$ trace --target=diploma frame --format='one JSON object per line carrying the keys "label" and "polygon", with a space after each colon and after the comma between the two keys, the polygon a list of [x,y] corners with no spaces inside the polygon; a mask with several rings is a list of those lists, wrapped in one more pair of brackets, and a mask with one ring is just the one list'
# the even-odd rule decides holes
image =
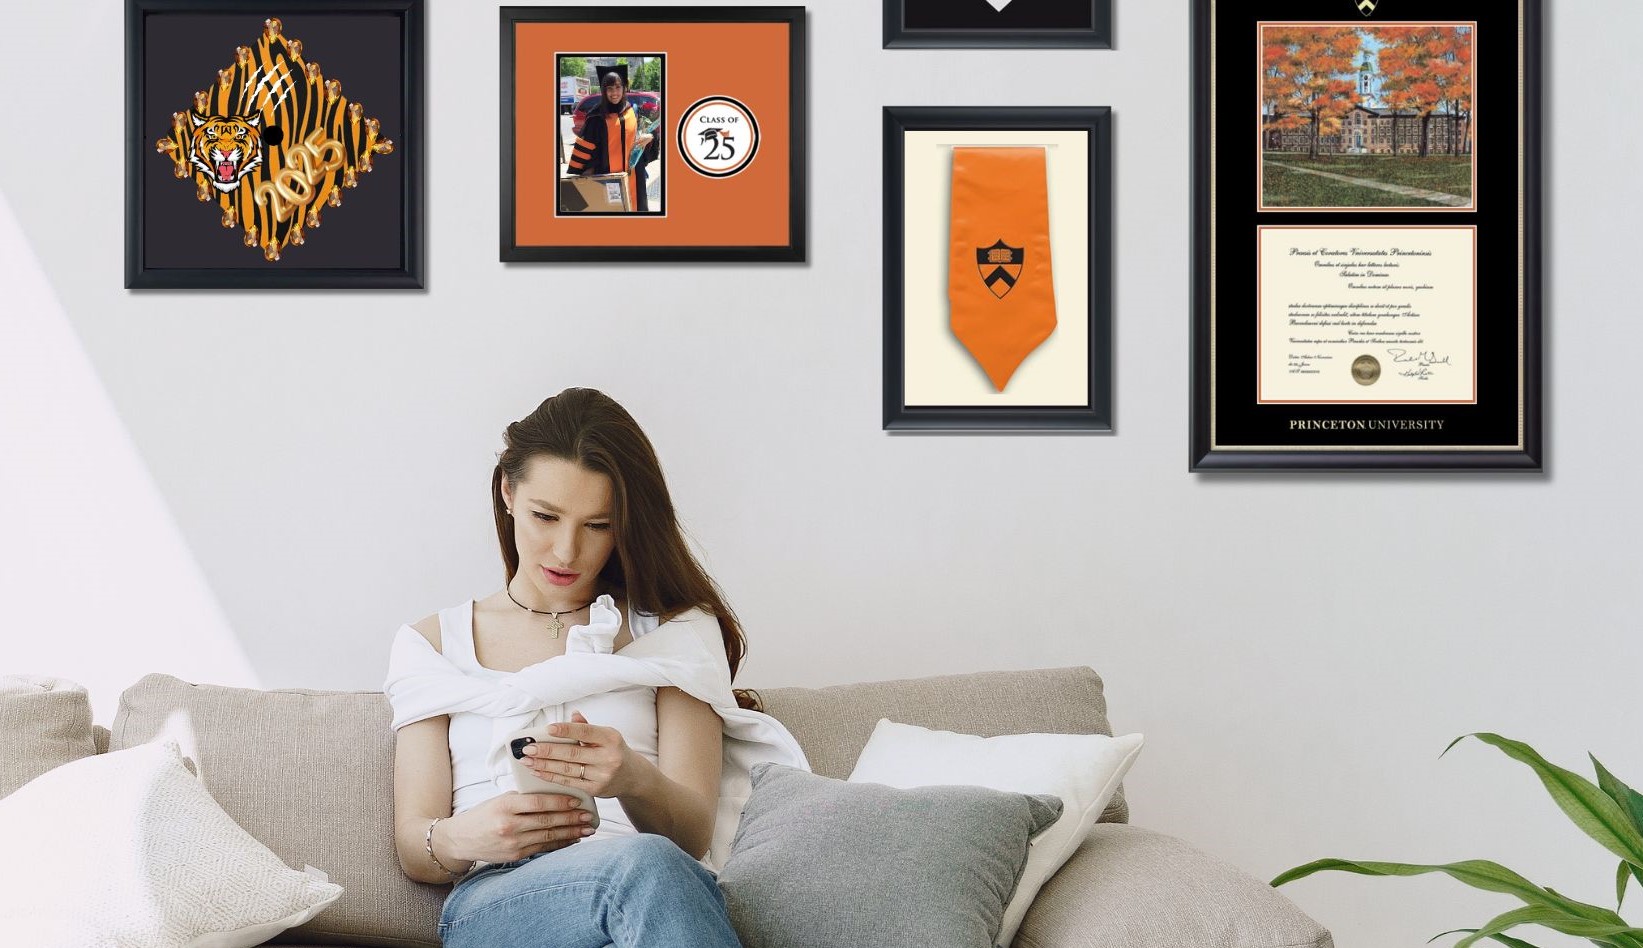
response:
{"label": "diploma frame", "polygon": [[[884,0],[883,48],[902,48],[1057,48],[1112,49],[1112,0],[1055,0],[1066,8],[1089,7],[1089,26],[1053,28],[1040,27],[976,26],[970,21],[991,16],[992,11],[959,17],[940,26],[917,26],[908,24],[907,0]],[[947,0],[955,10],[960,3],[979,4],[984,0]],[[1024,6],[1034,0],[1010,0]]]}
{"label": "diploma frame", "polygon": [[[658,7],[654,6],[500,6],[500,39],[500,261],[505,262],[806,262],[807,62],[805,6]],[[557,91],[539,83],[533,71],[556,54],[583,54],[616,42],[634,43],[665,56],[669,72],[662,98],[668,120],[682,119],[693,106],[717,98],[751,108],[759,135],[756,158],[735,175],[688,169],[682,159],[678,128],[666,129],[660,166],[669,179],[665,215],[564,215],[555,210],[553,198],[542,197],[542,182],[559,177],[532,148],[537,138],[560,140],[536,131],[550,122]],[[722,74],[757,61],[764,82],[779,74],[786,95],[763,91],[771,86],[742,89]],[[749,27],[780,36],[762,38],[755,49],[739,48],[736,36]],[[735,192],[735,201],[726,201],[723,192]],[[783,69],[767,66],[780,59]],[[530,118],[548,114],[546,122]]]}
{"label": "diploma frame", "polygon": [[[886,107],[883,114],[884,168],[883,200],[884,340],[883,428],[891,432],[926,431],[1008,432],[1015,431],[1111,433],[1113,429],[1112,360],[1112,116],[1109,107]],[[1063,309],[1058,290],[1058,331],[1041,345],[1044,349],[1072,337],[1082,339],[1077,349],[1062,350],[1083,367],[1077,376],[1059,387],[1077,393],[1060,404],[997,405],[992,391],[935,405],[922,398],[909,405],[908,262],[904,258],[910,232],[921,239],[945,242],[946,220],[907,219],[908,135],[922,132],[959,133],[1002,133],[1011,144],[1032,145],[1052,135],[1074,134],[1086,143],[1084,166],[1076,172],[1088,198],[1079,207],[1086,217],[1077,234],[1085,251],[1074,256],[1058,252],[1056,267],[1080,274],[1080,295],[1088,304],[1077,309]],[[1052,168],[1049,194],[1053,233],[1057,211],[1056,173]],[[967,355],[960,357],[978,381],[985,378]],[[940,300],[922,300],[919,309],[946,308]],[[1059,328],[1076,319],[1079,325],[1064,333]],[[1023,371],[1040,353],[1036,352],[1023,364]]]}
{"label": "diploma frame", "polygon": [[[1384,0],[1254,0],[1193,0],[1193,240],[1190,471],[1543,471],[1542,362],[1542,0],[1489,4],[1476,0],[1433,0],[1412,16]],[[1449,207],[1414,207],[1416,199],[1377,197],[1339,204],[1310,199],[1278,208],[1258,182],[1280,146],[1280,132],[1262,104],[1261,30],[1274,24],[1330,28],[1457,25],[1471,30],[1473,69],[1466,106],[1453,108],[1456,150],[1472,160],[1472,190]],[[1275,377],[1270,353],[1261,356],[1261,319],[1270,317],[1269,299],[1294,310],[1314,305],[1312,283],[1284,293],[1293,268],[1263,276],[1266,237],[1287,228],[1335,229],[1369,242],[1371,229],[1473,232],[1472,274],[1452,265],[1443,279],[1472,286],[1471,396],[1401,400],[1261,397],[1261,388]],[[1373,385],[1383,368],[1371,358],[1358,384]],[[1340,131],[1338,157],[1347,157],[1348,132]],[[1393,164],[1404,139],[1393,125]],[[1296,349],[1315,340],[1288,338],[1282,341]],[[1424,130],[1418,152],[1424,159],[1428,146]],[[1383,107],[1382,114],[1410,115]]]}
{"label": "diploma frame", "polygon": [[[274,5],[252,0],[124,0],[125,93],[125,288],[130,289],[423,289],[425,282],[425,0],[286,0]],[[310,55],[325,64],[325,74],[344,82],[343,95],[362,98],[366,116],[383,115],[381,135],[394,143],[393,151],[376,157],[374,173],[358,175],[358,190],[346,190],[344,206],[324,210],[327,225],[302,246],[286,247],[281,261],[269,262],[221,227],[184,181],[175,180],[155,148],[173,110],[188,110],[187,91],[210,88],[219,67],[233,65],[237,43],[255,44],[266,17],[280,18],[294,40],[307,36]],[[187,58],[188,79],[200,78],[175,97],[158,82],[150,89],[151,64],[162,70],[179,56],[171,22],[196,16],[236,24],[224,31],[223,45],[200,50]],[[369,18],[392,40],[369,49],[351,49],[310,31],[330,18],[345,21]],[[364,94],[367,59],[397,59],[397,70],[369,77],[389,94]],[[198,247],[203,252],[186,264],[174,261],[177,254]],[[232,246],[226,254],[217,245],[219,236]],[[201,214],[208,234],[199,235]]]}

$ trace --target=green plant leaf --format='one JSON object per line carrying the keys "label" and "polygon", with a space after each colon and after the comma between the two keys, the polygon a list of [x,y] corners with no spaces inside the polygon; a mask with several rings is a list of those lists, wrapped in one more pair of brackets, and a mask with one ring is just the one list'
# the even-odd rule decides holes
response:
{"label": "green plant leaf", "polygon": [[1468,948],[1484,938],[1488,938],[1520,925],[1536,925],[1566,934],[1588,938],[1608,945],[1615,936],[1628,936],[1643,935],[1643,929],[1632,928],[1624,923],[1617,924],[1597,921],[1572,915],[1559,909],[1543,906],[1525,906],[1501,914],[1455,944],[1452,948]]}
{"label": "green plant leaf", "polygon": [[1635,828],[1643,833],[1643,796],[1618,779],[1593,755],[1588,754],[1594,766],[1600,788],[1627,812]]}
{"label": "green plant leaf", "polygon": [[1497,863],[1486,860],[1473,860],[1437,865],[1358,861],[1330,858],[1320,860],[1288,870],[1274,879],[1271,884],[1276,887],[1322,871],[1343,871],[1369,875],[1410,877],[1435,872],[1443,873],[1471,887],[1515,896],[1527,904],[1553,908],[1570,915],[1598,922],[1624,926],[1625,922],[1618,914],[1602,907],[1581,902],[1536,885],[1521,875]]}
{"label": "green plant leaf", "polygon": [[1622,859],[1620,866],[1615,871],[1615,912],[1622,909],[1622,905],[1627,904],[1627,879],[1636,879],[1638,886],[1643,886],[1643,870]]}
{"label": "green plant leaf", "polygon": [[1393,876],[1414,876],[1434,872],[1441,872],[1475,888],[1514,895],[1527,903],[1546,903],[1556,898],[1517,873],[1495,862],[1484,860],[1473,860],[1440,865],[1361,861],[1327,858],[1290,869],[1273,880],[1271,885],[1276,887],[1321,871],[1336,870],[1368,875]]}
{"label": "green plant leaf", "polygon": [[[1513,948],[1536,948],[1536,946],[1517,938],[1503,934],[1497,933],[1487,937]],[[1444,932],[1434,936],[1428,940],[1428,943],[1444,936],[1460,933],[1473,933],[1478,929],[1466,929],[1462,928]]]}
{"label": "green plant leaf", "polygon": [[1445,753],[1467,737],[1474,737],[1501,750],[1510,757],[1531,766],[1557,804],[1580,829],[1605,848],[1635,866],[1643,867],[1643,833],[1632,823],[1630,814],[1592,782],[1576,773],[1549,763],[1529,745],[1486,732],[1460,736],[1446,748]]}

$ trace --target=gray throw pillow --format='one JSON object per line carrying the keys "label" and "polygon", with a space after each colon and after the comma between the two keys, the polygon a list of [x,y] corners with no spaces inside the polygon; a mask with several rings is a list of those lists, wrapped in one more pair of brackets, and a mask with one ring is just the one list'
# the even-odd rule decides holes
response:
{"label": "gray throw pillow", "polygon": [[777,764],[763,763],[751,768],[752,790],[719,880],[734,926],[746,948],[991,948],[1024,865],[1030,838],[1053,824],[1062,812],[1061,799],[966,786],[936,786],[904,790],[872,783],[849,783]]}

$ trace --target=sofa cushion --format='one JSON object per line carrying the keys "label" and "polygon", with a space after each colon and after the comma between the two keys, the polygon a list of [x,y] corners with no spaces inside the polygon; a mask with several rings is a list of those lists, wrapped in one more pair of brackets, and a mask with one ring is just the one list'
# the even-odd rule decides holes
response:
{"label": "sofa cushion", "polygon": [[1190,946],[1194,948],[1334,948],[1331,934],[1268,884],[1167,834],[1128,825],[1097,825],[1063,868],[1043,888],[1025,916],[1012,948],[1157,948],[1161,946]]}
{"label": "sofa cushion", "polygon": [[59,766],[96,753],[89,697],[85,687],[63,679],[31,675],[0,676],[0,734],[5,735],[6,749],[0,756],[0,799],[7,796],[36,777]]}
{"label": "sofa cushion", "polygon": [[[999,671],[811,688],[758,689],[765,711],[780,720],[797,738],[815,773],[841,779],[848,776],[881,717],[916,726],[985,737],[1026,733],[1097,734],[1112,736],[1101,678],[1088,666],[1024,671]],[[1128,822],[1128,808],[1121,785],[1103,811],[1099,822]]]}
{"label": "sofa cushion", "polygon": [[267,691],[191,684],[167,675],[147,675],[123,694],[110,739],[110,751],[171,739],[197,763],[200,779],[225,811],[242,827],[292,867],[319,866],[345,891],[340,899],[316,919],[284,933],[277,941],[379,946],[415,945],[438,948],[437,920],[448,887],[414,883],[401,872],[393,840],[393,742],[387,698],[379,692],[344,692],[292,689]]}
{"label": "sofa cushion", "polygon": [[902,789],[869,783],[848,783],[771,762],[751,768],[753,789],[719,880],[736,930],[745,948],[932,948],[990,948],[1028,856],[1029,840],[1060,817],[1063,803],[1055,796],[1013,793],[974,786],[946,786]]}

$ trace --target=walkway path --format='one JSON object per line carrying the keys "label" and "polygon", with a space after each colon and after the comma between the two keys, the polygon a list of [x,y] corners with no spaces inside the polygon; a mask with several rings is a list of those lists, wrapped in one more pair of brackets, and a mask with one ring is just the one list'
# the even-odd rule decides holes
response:
{"label": "walkway path", "polygon": [[1269,165],[1300,173],[1310,174],[1345,183],[1382,190],[1404,196],[1456,207],[1466,207],[1471,205],[1471,199],[1446,193],[1348,176],[1291,165],[1275,161],[1267,160]]}

